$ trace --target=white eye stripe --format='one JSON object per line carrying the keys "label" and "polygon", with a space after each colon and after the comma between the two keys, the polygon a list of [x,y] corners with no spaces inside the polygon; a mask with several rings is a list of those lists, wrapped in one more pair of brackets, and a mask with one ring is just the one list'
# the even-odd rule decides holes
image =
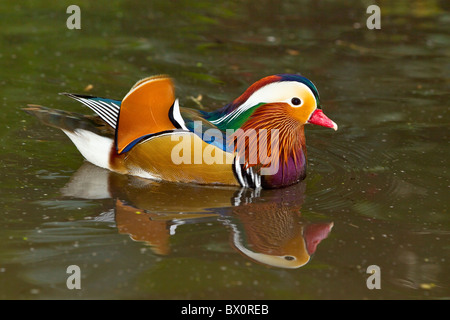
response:
{"label": "white eye stripe", "polygon": [[[216,125],[223,122],[229,122],[238,117],[252,107],[260,103],[267,103],[284,102],[296,108],[303,106],[305,99],[302,99],[297,96],[293,96],[294,92],[298,92],[299,88],[313,97],[314,95],[310,88],[308,88],[305,84],[294,81],[285,81],[279,82],[271,83],[259,89],[255,92],[243,103],[237,108],[230,113],[224,115],[220,118],[212,121],[211,122]],[[301,101],[301,105],[293,105],[291,101],[293,97],[298,97]]]}

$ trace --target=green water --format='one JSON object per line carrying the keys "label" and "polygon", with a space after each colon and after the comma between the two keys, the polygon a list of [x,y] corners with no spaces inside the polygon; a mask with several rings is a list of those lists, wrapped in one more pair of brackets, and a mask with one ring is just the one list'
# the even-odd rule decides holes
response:
{"label": "green water", "polygon": [[[237,1],[221,3],[214,1],[76,1],[81,9],[81,30],[69,30],[66,26],[68,1],[1,1],[0,6],[0,299],[428,299],[450,297],[448,190],[449,127],[450,15],[447,1],[377,1],[381,9],[381,30],[366,29],[367,1]],[[252,83],[268,74],[301,72],[317,85],[325,113],[339,125],[339,131],[310,126],[306,128],[309,168],[305,182],[282,190],[260,191],[147,182],[113,174],[86,163],[62,131],[44,126],[20,109],[30,103],[84,113],[89,109],[57,93],[72,92],[121,99],[138,79],[155,74],[170,74],[175,80],[181,105],[195,107],[198,95],[204,108],[211,111],[233,100]],[[260,257],[281,252],[304,261],[303,266],[292,269],[269,265]],[[68,290],[66,283],[69,265],[79,265],[81,272],[81,289]],[[367,289],[368,266],[380,266],[381,289]]]}

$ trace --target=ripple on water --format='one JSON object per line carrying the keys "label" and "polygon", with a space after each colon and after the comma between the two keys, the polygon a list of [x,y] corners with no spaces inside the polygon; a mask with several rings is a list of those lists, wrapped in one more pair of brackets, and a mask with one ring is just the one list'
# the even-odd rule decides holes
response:
{"label": "ripple on water", "polygon": [[[360,213],[374,216],[384,206],[373,202],[373,195],[379,192],[392,193],[398,186],[395,176],[389,173],[392,169],[391,164],[395,161],[396,155],[393,151],[385,150],[380,152],[367,143],[360,143],[355,141],[334,139],[327,141],[320,141],[312,146],[308,146],[310,173],[310,179],[315,182],[308,195],[314,199],[318,210],[346,210],[350,209]],[[381,186],[380,176],[383,177]]]}

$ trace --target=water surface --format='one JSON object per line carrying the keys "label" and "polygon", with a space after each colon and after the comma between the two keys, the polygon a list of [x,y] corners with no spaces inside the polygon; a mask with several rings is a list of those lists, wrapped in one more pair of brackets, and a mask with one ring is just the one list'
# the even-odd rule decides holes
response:
{"label": "water surface", "polygon": [[[449,9],[446,1],[381,1],[381,30],[366,29],[366,1],[257,1],[216,2],[202,1],[148,1],[77,1],[81,9],[81,30],[66,29],[68,2],[3,1],[0,5],[0,206],[0,298],[5,299],[375,299],[448,299],[450,279],[448,273],[450,220],[448,216],[449,101]],[[339,125],[338,132],[314,126],[306,127],[309,166],[306,181],[286,189],[254,191],[223,187],[206,187],[145,181],[110,173],[84,162],[80,154],[62,132],[45,126],[20,110],[28,103],[85,113],[90,110],[57,93],[75,92],[121,99],[137,79],[155,74],[168,73],[175,79],[182,106],[201,107],[211,111],[233,100],[253,82],[268,74],[301,72],[317,85],[325,113]],[[68,265],[78,265],[82,273],[82,290],[68,290],[66,285]],[[368,266],[377,264],[381,271],[381,290],[368,290],[366,283]],[[286,256],[285,260],[272,259],[274,255]]]}

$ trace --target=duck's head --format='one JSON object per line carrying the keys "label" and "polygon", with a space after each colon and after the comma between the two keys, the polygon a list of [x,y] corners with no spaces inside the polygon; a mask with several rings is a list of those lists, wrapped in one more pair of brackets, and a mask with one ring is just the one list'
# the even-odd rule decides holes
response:
{"label": "duck's head", "polygon": [[310,80],[300,75],[290,74],[280,74],[266,77],[256,82],[247,89],[242,95],[226,106],[214,114],[215,118],[210,121],[222,129],[239,129],[252,119],[260,121],[253,121],[252,125],[260,124],[262,129],[264,125],[270,125],[270,123],[264,124],[263,118],[273,121],[278,120],[299,126],[311,123],[337,130],[337,125],[324,114],[321,108],[318,90]]}
{"label": "duck's head", "polygon": [[309,123],[331,128],[337,130],[337,125],[322,112],[317,88],[311,81],[301,75],[285,74],[267,76],[253,84],[240,96],[231,103],[219,110],[209,114],[208,120],[220,129],[224,131],[232,130],[231,139],[229,139],[229,148],[233,148],[237,154],[236,161],[245,164],[241,171],[254,166],[261,168],[262,184],[265,188],[272,188],[283,187],[297,182],[306,176],[306,145],[304,133],[304,125]]}

